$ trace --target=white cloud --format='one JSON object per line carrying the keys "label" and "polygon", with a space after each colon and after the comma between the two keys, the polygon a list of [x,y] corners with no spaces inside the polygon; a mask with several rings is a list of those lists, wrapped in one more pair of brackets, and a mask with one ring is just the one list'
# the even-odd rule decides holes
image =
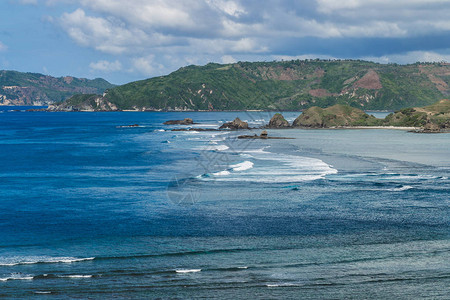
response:
{"label": "white cloud", "polygon": [[[76,8],[54,18],[53,24],[59,24],[71,39],[79,45],[112,55],[114,60],[123,62],[122,70],[130,70],[146,75],[160,74],[190,63],[201,64],[208,61],[231,62],[236,59],[259,57],[264,60],[273,57],[287,57],[280,54],[312,58],[318,57],[325,58],[336,56],[334,50],[344,48],[338,43],[346,38],[369,40],[373,38],[387,38],[398,39],[431,35],[448,34],[450,30],[450,1],[446,0],[339,0],[302,0],[296,1],[274,0],[260,1],[240,0],[54,0],[42,0],[38,3],[57,5],[62,2]],[[93,62],[90,69],[102,70],[114,69],[114,62]],[[301,52],[296,48],[302,48],[307,53],[315,53],[315,44],[305,46],[304,41],[313,43],[317,40],[321,42],[319,54],[314,57]],[[365,48],[366,53],[387,53],[398,50],[394,46],[385,51],[372,51]],[[408,51],[406,43],[402,44],[399,51]],[[334,44],[327,45],[328,39],[332,39]],[[416,42],[415,49],[421,49]],[[376,59],[385,59],[381,56]],[[387,59],[395,59],[391,56]]]}
{"label": "white cloud", "polygon": [[229,55],[225,55],[221,57],[221,62],[224,64],[228,64],[235,63],[237,61],[233,56]]}
{"label": "white cloud", "polygon": [[150,35],[137,28],[128,28],[127,25],[118,21],[113,18],[89,17],[82,9],[78,9],[71,13],[64,13],[60,20],[63,27],[72,39],[79,44],[83,46],[93,47],[97,50],[108,53],[119,54],[126,52],[132,52],[136,50],[136,47],[141,47],[147,43],[152,42],[156,45],[163,44],[167,39],[163,35],[156,33]]}
{"label": "white cloud", "polygon": [[132,63],[133,67],[130,71],[137,71],[142,74],[148,76],[152,75],[156,73],[160,73],[164,68],[165,67],[161,64],[155,62],[155,55],[147,55],[149,56],[145,56],[132,59]]}
{"label": "white cloud", "polygon": [[116,60],[113,62],[108,61],[104,60],[100,60],[100,61],[90,63],[89,67],[90,67],[91,70],[106,72],[110,72],[119,71],[122,69],[122,65],[120,61]]}
{"label": "white cloud", "polygon": [[373,61],[381,63],[390,63],[409,64],[419,62],[433,62],[450,61],[450,54],[443,54],[432,51],[411,51],[406,53],[387,55],[376,57],[372,56],[368,57],[364,57],[361,59]]}

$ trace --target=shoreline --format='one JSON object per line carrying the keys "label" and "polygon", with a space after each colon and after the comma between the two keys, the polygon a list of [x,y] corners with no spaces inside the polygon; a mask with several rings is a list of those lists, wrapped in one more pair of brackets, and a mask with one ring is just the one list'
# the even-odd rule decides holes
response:
{"label": "shoreline", "polygon": [[422,128],[420,127],[413,127],[395,126],[346,126],[342,127],[338,127],[330,128],[331,129],[379,129],[398,130],[405,130],[409,131],[414,130],[419,130]]}

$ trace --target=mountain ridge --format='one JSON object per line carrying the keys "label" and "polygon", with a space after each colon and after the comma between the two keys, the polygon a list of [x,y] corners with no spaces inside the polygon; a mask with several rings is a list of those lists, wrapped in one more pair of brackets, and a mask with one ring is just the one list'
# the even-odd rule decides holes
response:
{"label": "mountain ridge", "polygon": [[116,86],[103,79],[99,78],[94,79],[78,78],[70,76],[59,77],[55,77],[38,73],[23,72],[8,70],[0,70],[0,105],[48,105],[52,103],[61,102],[76,94],[82,93],[86,94],[90,93],[101,94],[107,89]]}
{"label": "mountain ridge", "polygon": [[336,104],[346,104],[366,110],[394,110],[406,107],[429,105],[450,95],[450,63],[419,63],[407,65],[385,64],[356,60],[294,60],[277,62],[240,62],[232,64],[221,64],[211,63],[204,66],[186,66],[168,75],[151,78],[122,85],[108,90],[104,98],[123,110],[171,110],[175,111],[194,110],[299,110],[313,106],[326,107]]}

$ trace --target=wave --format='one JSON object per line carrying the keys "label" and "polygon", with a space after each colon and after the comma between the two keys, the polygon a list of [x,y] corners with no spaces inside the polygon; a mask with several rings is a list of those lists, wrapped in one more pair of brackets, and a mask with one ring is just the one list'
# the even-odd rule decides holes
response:
{"label": "wave", "polygon": [[224,151],[229,149],[229,147],[225,145],[218,145],[216,146],[212,146],[207,148],[211,148],[206,150],[215,151]]}
{"label": "wave", "polygon": [[[338,171],[331,166],[319,159],[264,151],[266,147],[263,148],[244,151],[240,154],[241,157],[252,158],[255,162],[248,160],[234,165],[230,165],[226,170],[210,174],[205,174],[198,177],[204,180],[209,180],[245,182],[280,183],[310,181],[321,179],[330,174],[336,174]],[[238,173],[238,172],[247,171],[244,173]]]}
{"label": "wave", "polygon": [[193,150],[206,151],[224,151],[229,149],[230,148],[226,145],[221,144],[213,143],[210,142],[210,144],[206,146],[204,146],[193,148]]}
{"label": "wave", "polygon": [[194,273],[199,272],[202,270],[200,269],[178,269],[174,271],[177,273]]}
{"label": "wave", "polygon": [[9,275],[10,276],[0,278],[0,281],[6,282],[4,281],[19,280],[32,280],[33,278],[33,276],[29,275],[27,275],[19,273],[13,273]]}
{"label": "wave", "polygon": [[226,176],[231,174],[230,171],[226,170],[222,170],[224,171],[214,172],[216,173],[211,173],[211,175],[216,176]]}
{"label": "wave", "polygon": [[226,169],[221,171],[210,173],[206,173],[198,176],[195,178],[202,179],[212,179],[213,177],[222,176],[227,176],[232,174],[232,172],[241,172],[253,168],[254,163],[250,161],[245,161],[237,164],[231,165]]}
{"label": "wave", "polygon": [[4,259],[0,262],[0,266],[11,266],[22,265],[35,264],[58,263],[70,263],[86,261],[93,260],[96,258],[94,257],[83,258],[67,257],[51,257],[43,256],[41,257],[12,257]]}
{"label": "wave", "polygon": [[404,185],[406,186],[403,186],[395,188],[388,189],[388,191],[392,191],[396,192],[405,191],[411,189],[413,189],[413,187],[408,185]]}
{"label": "wave", "polygon": [[58,276],[56,277],[63,278],[78,278],[76,279],[83,278],[91,278],[94,276],[92,275],[60,275],[62,276]]}
{"label": "wave", "polygon": [[300,286],[292,283],[281,283],[279,284],[266,284],[266,287],[291,287]]}
{"label": "wave", "polygon": [[48,274],[43,274],[41,275],[37,275],[32,278],[35,279],[46,279],[65,278],[81,279],[85,278],[92,278],[95,276],[93,275],[84,275],[74,274],[66,275]]}
{"label": "wave", "polygon": [[249,161],[244,161],[244,162],[229,166],[234,171],[244,171],[253,168],[254,164],[253,162]]}

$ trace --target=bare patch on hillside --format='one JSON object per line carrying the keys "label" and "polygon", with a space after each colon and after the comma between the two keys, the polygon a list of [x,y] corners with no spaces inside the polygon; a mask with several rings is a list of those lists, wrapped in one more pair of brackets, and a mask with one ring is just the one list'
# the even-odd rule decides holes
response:
{"label": "bare patch on hillside", "polygon": [[378,75],[375,71],[371,69],[360,79],[354,84],[355,89],[356,88],[375,89],[381,89],[382,87],[379,76]]}
{"label": "bare patch on hillside", "polygon": [[333,94],[329,92],[325,89],[313,89],[309,91],[309,94],[314,97],[323,97],[332,96]]}

